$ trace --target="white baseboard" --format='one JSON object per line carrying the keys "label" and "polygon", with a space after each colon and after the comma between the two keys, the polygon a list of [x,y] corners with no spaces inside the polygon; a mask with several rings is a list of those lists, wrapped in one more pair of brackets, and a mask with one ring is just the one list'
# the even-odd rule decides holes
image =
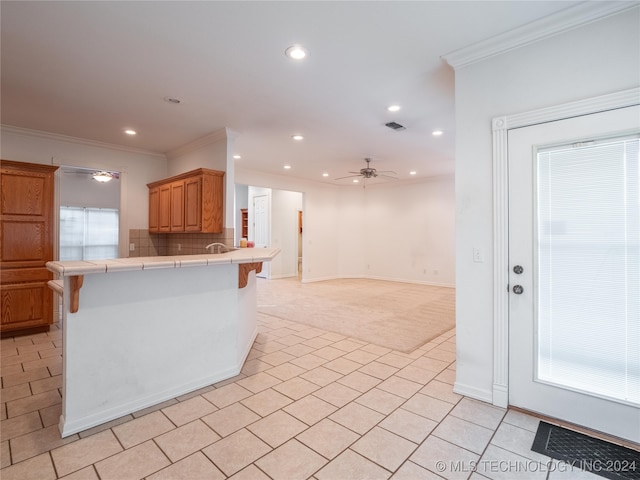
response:
{"label": "white baseboard", "polygon": [[482,389],[468,385],[460,384],[459,382],[455,382],[453,389],[455,393],[469,397],[478,400],[489,403],[493,403],[492,393],[490,390]]}
{"label": "white baseboard", "polygon": [[368,275],[339,275],[337,276],[321,277],[310,279],[303,279],[301,283],[310,283],[322,281],[342,279],[366,279],[386,281],[402,283],[417,284],[421,285],[442,287],[451,288],[455,288],[455,285],[442,283],[420,281],[401,279],[390,277],[384,277]]}

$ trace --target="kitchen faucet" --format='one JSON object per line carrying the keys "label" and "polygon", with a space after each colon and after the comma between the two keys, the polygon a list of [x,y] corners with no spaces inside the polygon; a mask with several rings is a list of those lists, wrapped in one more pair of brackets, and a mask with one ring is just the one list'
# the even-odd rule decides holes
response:
{"label": "kitchen faucet", "polygon": [[[229,250],[228,249],[228,248],[225,244],[221,243],[214,242],[206,246],[205,249],[206,249],[212,248],[212,253],[215,253],[215,247],[218,247],[218,253],[224,253]],[[224,252],[222,250],[224,247]]]}

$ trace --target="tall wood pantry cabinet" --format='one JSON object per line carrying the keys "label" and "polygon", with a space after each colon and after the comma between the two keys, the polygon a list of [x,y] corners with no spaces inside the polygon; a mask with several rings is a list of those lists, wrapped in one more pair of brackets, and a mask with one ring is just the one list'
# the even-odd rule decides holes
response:
{"label": "tall wood pantry cabinet", "polygon": [[59,167],[55,166],[0,160],[0,281],[1,315],[0,331],[3,336],[48,330],[53,320],[53,294],[47,283],[53,276],[45,267],[47,261],[53,260],[54,204],[54,172]]}

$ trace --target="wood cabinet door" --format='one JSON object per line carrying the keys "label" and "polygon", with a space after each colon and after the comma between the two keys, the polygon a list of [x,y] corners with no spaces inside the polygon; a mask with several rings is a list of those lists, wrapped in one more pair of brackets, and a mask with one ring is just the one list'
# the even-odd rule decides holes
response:
{"label": "wood cabinet door", "polygon": [[154,188],[149,191],[149,232],[154,233],[159,232],[159,201],[160,203],[159,194],[159,188]]}
{"label": "wood cabinet door", "polygon": [[185,180],[185,231],[201,231],[202,225],[202,177],[195,177]]}
{"label": "wood cabinet door", "polygon": [[170,232],[181,232],[185,230],[184,216],[185,182],[183,181],[179,181],[171,183],[171,223]]}
{"label": "wood cabinet door", "polygon": [[215,175],[211,174],[203,175],[202,223],[202,231],[208,233],[223,233],[223,216],[224,212],[223,201],[224,190],[223,181],[223,174]]}
{"label": "wood cabinet door", "polygon": [[159,187],[158,218],[158,231],[163,232],[169,232],[171,229],[171,185],[167,184]]}
{"label": "wood cabinet door", "polygon": [[45,267],[47,261],[53,260],[53,207],[54,172],[57,168],[52,166],[2,160],[0,168],[0,253],[1,289],[1,329],[3,333],[14,330],[38,326],[49,326],[53,321],[52,293],[46,284],[53,276]]}

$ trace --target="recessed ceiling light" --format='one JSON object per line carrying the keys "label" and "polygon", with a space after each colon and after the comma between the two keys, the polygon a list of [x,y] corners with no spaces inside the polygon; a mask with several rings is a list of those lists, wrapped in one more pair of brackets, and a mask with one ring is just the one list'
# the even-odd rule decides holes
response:
{"label": "recessed ceiling light", "polygon": [[236,159],[240,159],[243,158],[239,155],[233,155],[233,158]]}
{"label": "recessed ceiling light", "polygon": [[409,174],[411,175],[415,175],[418,173],[415,171],[410,171]]}
{"label": "recessed ceiling light", "polygon": [[443,131],[439,130],[436,130],[432,132],[432,135],[435,136],[439,136],[443,134]]}
{"label": "recessed ceiling light", "polygon": [[138,133],[135,130],[131,129],[126,129],[124,132],[129,135],[135,135]]}
{"label": "recessed ceiling light", "polygon": [[294,45],[287,48],[285,51],[286,56],[292,59],[296,60],[300,60],[304,59],[307,55],[307,50],[303,47],[298,45]]}
{"label": "recessed ceiling light", "polygon": [[293,134],[292,138],[297,141],[300,141],[304,139],[305,138],[301,135],[298,134],[294,135]]}
{"label": "recessed ceiling light", "polygon": [[328,177],[329,175],[329,173],[325,172],[321,175],[324,177]]}
{"label": "recessed ceiling light", "polygon": [[291,169],[291,166],[289,165],[284,165],[284,169]]}
{"label": "recessed ceiling light", "polygon": [[387,110],[390,112],[396,112],[400,110],[401,109],[400,105],[391,105],[387,107]]}
{"label": "recessed ceiling light", "polygon": [[358,179],[354,179],[353,182],[354,183],[359,183],[359,180]]}

